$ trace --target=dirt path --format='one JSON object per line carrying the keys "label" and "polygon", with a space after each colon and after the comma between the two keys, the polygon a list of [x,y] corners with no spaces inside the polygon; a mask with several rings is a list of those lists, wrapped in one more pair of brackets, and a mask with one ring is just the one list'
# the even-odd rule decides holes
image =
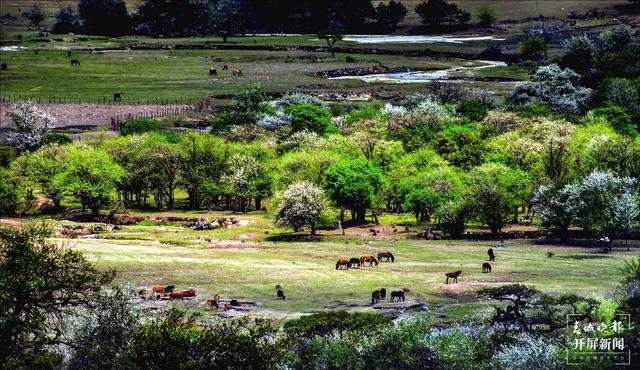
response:
{"label": "dirt path", "polygon": [[[188,107],[184,105],[112,105],[52,103],[53,104],[39,104],[38,107],[56,119],[54,126],[57,128],[92,128],[110,124],[110,120],[112,116],[141,115],[157,114],[164,117],[163,113],[176,108]],[[11,120],[10,113],[13,109],[13,104],[0,104],[0,126],[10,125]]]}

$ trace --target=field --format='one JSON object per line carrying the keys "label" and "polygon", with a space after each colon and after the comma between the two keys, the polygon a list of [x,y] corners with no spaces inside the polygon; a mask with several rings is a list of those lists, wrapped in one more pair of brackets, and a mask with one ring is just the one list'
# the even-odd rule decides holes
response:
{"label": "field", "polygon": [[[617,269],[624,260],[633,256],[638,252],[617,251],[609,255],[595,254],[595,249],[578,244],[571,246],[555,245],[545,241],[510,240],[502,247],[495,247],[498,241],[430,241],[414,239],[415,230],[392,232],[393,227],[377,227],[383,231],[373,238],[366,227],[350,229],[344,237],[338,230],[323,230],[321,239],[314,241],[273,241],[274,236],[292,235],[285,230],[274,227],[267,218],[259,214],[239,217],[241,226],[217,231],[193,231],[176,224],[157,226],[123,226],[121,230],[70,240],[56,239],[84,252],[102,268],[115,268],[118,272],[116,282],[135,289],[157,285],[176,285],[178,289],[195,288],[198,293],[196,301],[174,303],[204,311],[206,299],[218,293],[224,299],[256,302],[248,314],[280,319],[325,309],[370,310],[370,291],[385,287],[388,291],[409,288],[408,301],[424,303],[443,321],[485,317],[493,309],[477,297],[477,289],[508,283],[520,283],[534,286],[549,294],[575,293],[585,296],[593,294],[611,298],[618,283]],[[377,255],[378,251],[390,251],[396,256],[396,262],[380,262],[379,266],[356,268],[347,271],[334,269],[337,258]],[[490,274],[481,273],[481,264],[487,260],[486,250],[493,245],[497,256]],[[463,270],[459,284],[445,284],[444,272]],[[275,300],[275,284],[282,285],[287,296],[286,302]],[[411,224],[409,215],[400,217],[388,216],[382,221]],[[148,216],[182,215],[173,213],[153,213]],[[555,252],[554,258],[547,258],[547,252]],[[382,304],[386,309],[394,305]]]}

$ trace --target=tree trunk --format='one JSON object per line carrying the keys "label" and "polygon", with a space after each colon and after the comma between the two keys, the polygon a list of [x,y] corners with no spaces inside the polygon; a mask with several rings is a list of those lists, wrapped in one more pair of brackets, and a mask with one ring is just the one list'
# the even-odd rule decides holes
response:
{"label": "tree trunk", "polygon": [[255,203],[255,209],[256,211],[260,211],[262,209],[261,204],[262,197],[255,197],[254,201]]}

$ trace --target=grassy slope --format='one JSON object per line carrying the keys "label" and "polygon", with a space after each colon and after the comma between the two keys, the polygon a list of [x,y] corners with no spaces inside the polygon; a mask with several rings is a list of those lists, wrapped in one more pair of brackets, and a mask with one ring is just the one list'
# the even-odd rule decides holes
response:
{"label": "grassy slope", "polygon": [[[368,307],[371,291],[382,287],[393,290],[405,287],[411,289],[408,298],[424,301],[438,314],[449,320],[478,313],[486,309],[473,292],[480,288],[505,283],[520,283],[533,285],[549,293],[567,293],[611,295],[617,283],[616,270],[632,252],[614,253],[607,256],[592,254],[593,249],[536,244],[529,241],[507,242],[516,247],[496,250],[497,262],[493,263],[494,273],[482,274],[480,269],[490,242],[453,241],[427,241],[403,239],[403,233],[390,235],[370,241],[364,229],[361,234],[351,232],[345,238],[333,231],[325,231],[326,239],[321,242],[271,242],[264,240],[269,236],[283,232],[258,215],[250,217],[255,222],[247,226],[221,231],[195,231],[173,226],[132,226],[116,232],[101,235],[105,240],[76,239],[72,243],[73,247],[84,251],[102,267],[113,267],[119,270],[118,282],[141,286],[174,284],[181,290],[191,286],[200,293],[199,299],[204,300],[219,292],[222,297],[259,302],[257,309],[264,312],[275,311],[276,316],[334,308],[360,309]],[[376,254],[379,250],[387,250],[396,254],[396,263],[381,262],[378,267],[335,271],[336,258]],[[444,272],[464,270],[459,284],[444,284]],[[283,285],[288,298],[286,303],[273,300],[275,284]],[[551,259],[546,257],[545,251],[554,251],[557,255]],[[196,307],[205,308],[201,300]],[[212,238],[214,242],[207,242],[204,238]],[[225,242],[219,239],[234,239]]]}

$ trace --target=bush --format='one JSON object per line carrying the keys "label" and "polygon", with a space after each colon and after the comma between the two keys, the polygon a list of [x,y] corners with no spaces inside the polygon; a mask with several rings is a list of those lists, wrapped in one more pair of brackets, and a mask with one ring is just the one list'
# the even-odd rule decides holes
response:
{"label": "bush", "polygon": [[465,100],[458,106],[457,111],[465,117],[470,121],[474,121],[479,122],[483,120],[487,116],[488,112],[488,108],[483,104],[475,100]]}
{"label": "bush", "polygon": [[493,9],[486,5],[482,5],[478,10],[477,17],[479,21],[478,25],[484,27],[491,27],[498,20]]}
{"label": "bush", "polygon": [[466,217],[468,209],[464,201],[449,201],[442,205],[437,212],[437,216],[440,228],[444,233],[446,235],[454,239],[459,238],[463,235],[465,229]]}
{"label": "bush", "polygon": [[609,105],[609,106],[598,108],[590,112],[597,117],[604,117],[613,128],[619,133],[635,137],[639,131],[638,125],[633,122],[632,118],[625,109],[615,105]]}
{"label": "bush", "polygon": [[331,115],[328,109],[325,109],[309,103],[292,105],[291,105],[284,110],[285,114],[291,117],[291,132],[308,131],[317,133],[321,135],[337,132],[337,128],[331,124]]}
{"label": "bush", "polygon": [[541,58],[544,52],[546,47],[544,39],[540,37],[527,37],[520,41],[517,46],[519,51],[525,58],[532,59],[537,59]]}
{"label": "bush", "polygon": [[322,108],[327,108],[326,104],[321,100],[311,95],[303,93],[289,93],[284,95],[280,98],[276,100],[269,102],[269,105],[277,110],[283,110],[292,105],[309,104],[315,105]]}
{"label": "bush", "polygon": [[560,370],[566,368],[566,361],[562,358],[560,348],[547,340],[524,333],[519,336],[516,344],[503,346],[498,353],[495,354],[494,359],[495,363],[501,368],[510,370],[527,369],[539,369]]}
{"label": "bush", "polygon": [[517,116],[523,118],[528,118],[545,117],[551,115],[551,110],[546,104],[530,103],[519,108],[517,112]]}
{"label": "bush", "polygon": [[310,338],[327,335],[333,333],[358,332],[363,334],[373,332],[376,328],[389,324],[391,320],[387,317],[379,313],[361,312],[356,312],[350,313],[346,311],[324,311],[288,321],[284,324],[283,329],[287,334],[297,338]]}
{"label": "bush", "polygon": [[633,81],[628,79],[616,78],[605,80],[602,90],[605,98],[605,102],[610,105],[616,105],[623,108],[634,117],[640,117],[640,80]]}
{"label": "bush", "polygon": [[124,123],[120,131],[121,136],[127,136],[135,134],[141,134],[147,132],[153,132],[158,131],[161,127],[160,122],[152,119],[138,119]]}
{"label": "bush", "polygon": [[10,173],[6,168],[0,167],[0,215],[10,215],[14,214],[18,206],[17,197],[18,199],[17,185]]}
{"label": "bush", "polygon": [[254,124],[256,121],[256,115],[251,112],[224,112],[215,116],[212,123],[211,133],[221,133],[226,131],[235,126],[239,126],[243,125]]}
{"label": "bush", "polygon": [[483,125],[491,131],[502,134],[504,133],[522,128],[524,126],[524,122],[514,113],[508,112],[491,112],[484,118]]}
{"label": "bush", "polygon": [[53,132],[48,135],[45,139],[44,144],[54,144],[64,145],[72,143],[72,139],[67,135],[62,133],[57,133]]}

